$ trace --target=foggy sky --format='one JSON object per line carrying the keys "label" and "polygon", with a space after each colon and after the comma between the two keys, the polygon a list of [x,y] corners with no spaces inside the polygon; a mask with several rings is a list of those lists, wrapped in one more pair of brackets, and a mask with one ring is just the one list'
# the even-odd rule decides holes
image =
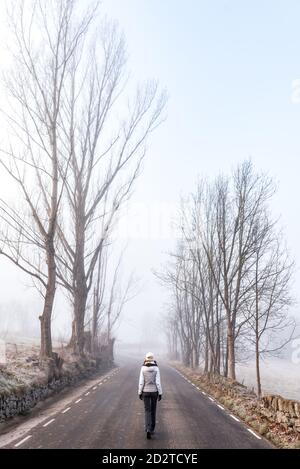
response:
{"label": "foggy sky", "polygon": [[[250,2],[215,0],[102,0],[102,11],[118,21],[126,36],[129,55],[128,64],[131,76],[136,81],[156,77],[169,92],[168,118],[152,137],[144,167],[124,216],[122,227],[117,233],[118,246],[129,244],[124,262],[126,272],[134,271],[139,278],[142,291],[127,307],[118,332],[118,340],[143,343],[151,325],[153,339],[148,338],[155,348],[157,339],[163,340],[161,316],[164,312],[168,296],[152,274],[152,269],[157,270],[167,259],[166,253],[174,247],[176,237],[170,227],[180,196],[190,193],[195,187],[197,176],[213,177],[220,172],[228,173],[236,164],[251,156],[257,170],[267,171],[278,184],[278,191],[274,199],[272,209],[275,216],[280,216],[290,250],[297,263],[295,290],[297,294],[299,282],[300,249],[299,245],[300,223],[298,208],[300,197],[299,175],[300,171],[300,103],[295,92],[296,80],[300,78],[300,37],[299,28],[300,6],[299,1],[254,0]],[[0,294],[3,301],[8,302],[17,297],[30,299],[34,292],[25,287],[23,277],[0,258]],[[0,65],[5,62],[1,44],[5,32],[0,18]],[[0,194],[6,193],[9,187],[1,172]],[[55,317],[58,327],[63,328],[63,319]]]}

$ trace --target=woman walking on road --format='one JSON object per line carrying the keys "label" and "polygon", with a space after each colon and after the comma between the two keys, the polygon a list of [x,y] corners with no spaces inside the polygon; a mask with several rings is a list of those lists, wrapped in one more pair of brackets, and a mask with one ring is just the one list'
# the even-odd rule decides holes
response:
{"label": "woman walking on road", "polygon": [[157,400],[161,401],[162,395],[162,388],[160,378],[160,372],[157,363],[154,359],[153,353],[149,352],[146,356],[142,367],[140,373],[138,391],[139,398],[144,401],[145,415],[145,428],[147,439],[151,439],[151,434],[153,434],[155,428],[156,418],[156,408]]}

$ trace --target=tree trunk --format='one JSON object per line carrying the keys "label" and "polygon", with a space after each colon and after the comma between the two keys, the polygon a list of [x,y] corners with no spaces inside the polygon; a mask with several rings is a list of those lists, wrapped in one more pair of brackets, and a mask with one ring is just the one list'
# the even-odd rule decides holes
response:
{"label": "tree trunk", "polygon": [[228,327],[227,341],[228,347],[228,375],[232,380],[236,380],[235,367],[235,360],[234,337],[231,324]]}
{"label": "tree trunk", "polygon": [[72,321],[72,328],[71,337],[69,342],[67,346],[69,348],[74,349],[75,340],[76,334],[76,323],[74,318]]}
{"label": "tree trunk", "polygon": [[198,368],[199,366],[199,350],[195,350],[195,360],[194,365],[195,363],[195,368]]}
{"label": "tree trunk", "polygon": [[97,292],[95,287],[93,294],[93,312],[92,323],[92,327],[91,344],[92,354],[95,355],[96,349],[97,328],[98,305],[98,297]]}
{"label": "tree trunk", "polygon": [[208,371],[208,365],[209,367],[208,358],[208,352],[209,348],[208,343],[208,338],[206,334],[205,345],[205,360],[204,369],[204,373],[207,373]]}
{"label": "tree trunk", "polygon": [[85,259],[84,255],[85,245],[85,219],[84,215],[85,211],[85,205],[82,193],[83,192],[80,184],[79,183],[77,188],[78,192],[78,203],[77,212],[75,213],[76,219],[76,247],[75,254],[73,286],[74,296],[74,310],[75,330],[74,353],[83,356],[84,354],[84,325],[86,305],[88,292],[85,269]]}
{"label": "tree trunk", "polygon": [[257,253],[256,264],[256,270],[255,297],[255,301],[256,299],[255,308],[255,341],[256,363],[256,368],[257,390],[257,394],[260,399],[261,396],[261,386],[260,367],[260,363],[259,340],[259,291],[258,286],[259,278],[258,280],[259,264],[259,256]]}
{"label": "tree trunk", "polygon": [[48,358],[52,358],[52,349],[51,326],[51,314],[48,307],[46,308],[45,306],[43,314],[39,317],[40,321],[41,333],[41,342],[40,357],[41,361]]}
{"label": "tree trunk", "polygon": [[86,286],[81,283],[77,290],[75,294],[74,305],[75,330],[74,353],[83,357],[84,353],[84,325],[85,313],[87,297],[87,293]]}
{"label": "tree trunk", "polygon": [[260,366],[259,345],[258,341],[257,340],[256,343],[256,369],[257,387],[257,394],[260,399],[261,397],[262,392],[261,385]]}
{"label": "tree trunk", "polygon": [[214,372],[218,374],[220,374],[221,370],[220,365],[220,358],[221,354],[220,350],[221,346],[220,341],[220,333],[219,324],[217,324],[217,334],[215,351],[215,355],[216,359],[215,368]]}
{"label": "tree trunk", "polygon": [[[228,378],[228,342],[226,337],[226,341],[225,356],[223,353],[223,371],[224,377]],[[223,349],[224,351],[224,347],[223,345]]]}
{"label": "tree trunk", "polygon": [[41,333],[41,345],[40,356],[41,360],[48,358],[52,358],[53,352],[52,348],[51,325],[51,321],[54,301],[56,286],[56,272],[55,253],[53,240],[48,241],[47,254],[48,279],[45,297],[43,312],[41,316],[39,317],[40,321]]}
{"label": "tree trunk", "polygon": [[109,343],[111,338],[111,313],[110,308],[108,308],[107,317],[107,343]]}

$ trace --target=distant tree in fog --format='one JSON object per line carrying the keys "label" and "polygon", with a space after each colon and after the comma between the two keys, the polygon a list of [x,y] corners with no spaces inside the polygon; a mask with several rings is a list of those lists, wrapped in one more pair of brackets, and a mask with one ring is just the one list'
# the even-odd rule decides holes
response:
{"label": "distant tree in fog", "polygon": [[[267,354],[275,353],[281,350],[285,345],[291,341],[296,327],[295,320],[289,316],[289,308],[293,303],[293,299],[290,292],[290,286],[293,269],[293,263],[289,258],[288,254],[281,237],[274,232],[273,226],[266,217],[265,221],[261,220],[262,228],[260,238],[256,239],[255,265],[253,271],[254,282],[253,283],[253,291],[247,305],[247,313],[248,323],[251,330],[251,334],[247,336],[248,340],[254,344],[255,350],[257,393],[260,398],[262,391],[260,365],[260,359]],[[288,334],[284,339],[281,338],[284,331]]]}

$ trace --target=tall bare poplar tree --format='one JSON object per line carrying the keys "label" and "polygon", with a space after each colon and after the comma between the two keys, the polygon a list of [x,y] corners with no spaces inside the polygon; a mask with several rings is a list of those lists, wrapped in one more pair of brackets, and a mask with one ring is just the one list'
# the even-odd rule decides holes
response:
{"label": "tall bare poplar tree", "polygon": [[93,10],[86,14],[78,22],[74,21],[75,2],[71,0],[35,1],[20,0],[12,5],[9,17],[13,48],[13,64],[5,79],[5,85],[10,101],[10,108],[4,112],[10,129],[6,148],[2,148],[1,163],[2,167],[15,183],[24,202],[20,208],[14,209],[6,201],[2,201],[1,215],[4,222],[4,236],[1,249],[1,253],[34,279],[38,285],[44,301],[43,311],[40,317],[41,329],[41,358],[52,357],[51,320],[56,287],[57,266],[55,256],[56,245],[57,222],[68,165],[68,157],[64,152],[62,129],[63,110],[66,105],[65,92],[68,69],[79,49],[93,16]]}
{"label": "tall bare poplar tree", "polygon": [[66,150],[64,166],[69,163],[70,170],[66,183],[66,200],[71,212],[68,224],[64,219],[59,225],[58,231],[60,242],[58,260],[60,281],[71,295],[74,315],[72,342],[75,352],[81,356],[84,352],[84,328],[86,307],[88,296],[91,291],[96,267],[108,233],[111,229],[121,206],[129,197],[143,161],[149,136],[160,123],[166,100],[166,93],[160,93],[156,82],[149,82],[137,88],[132,97],[127,97],[125,76],[126,51],[123,37],[114,24],[104,21],[100,25],[96,33],[68,67],[68,87],[65,91],[66,99],[63,111],[62,129],[63,143]]}

